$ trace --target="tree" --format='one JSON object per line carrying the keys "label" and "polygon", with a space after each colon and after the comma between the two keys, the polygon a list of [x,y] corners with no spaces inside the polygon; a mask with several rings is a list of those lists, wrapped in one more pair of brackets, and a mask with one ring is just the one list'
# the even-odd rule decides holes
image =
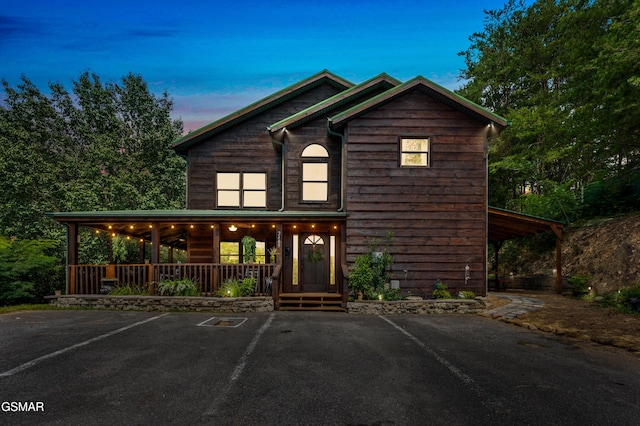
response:
{"label": "tree", "polygon": [[178,208],[185,206],[185,161],[173,152],[170,143],[182,134],[182,123],[169,117],[174,105],[166,93],[156,98],[140,75],[128,74],[118,83],[103,84],[97,75],[84,72],[73,84],[73,92],[69,93],[59,84],[49,84],[50,96],[43,95],[25,76],[16,89],[3,80],[6,97],[0,112],[0,148],[3,154],[0,164],[0,182],[6,190],[0,193],[0,202],[4,207],[0,213],[0,235],[13,235],[23,238],[61,238],[61,230],[45,218],[45,211],[60,211]]}
{"label": "tree", "polygon": [[[500,10],[486,11],[485,31],[471,35],[471,48],[461,53],[465,58],[466,68],[461,75],[467,82],[459,92],[464,96],[510,119],[513,124],[496,139],[491,141],[489,151],[490,205],[526,210],[527,206],[539,208],[546,205],[550,216],[563,212],[564,219],[575,214],[557,201],[569,192],[578,198],[586,183],[604,176],[612,176],[638,167],[640,124],[638,103],[640,84],[639,0],[538,0],[528,7],[521,0],[511,0]],[[547,201],[527,202],[526,197],[547,197]]]}
{"label": "tree", "polygon": [[[166,92],[159,97],[151,93],[141,76],[129,73],[117,83],[102,83],[97,75],[85,72],[74,82],[71,94],[61,84],[49,84],[49,95],[45,95],[25,75],[15,89],[2,80],[5,95],[0,111],[0,185],[0,236],[11,236],[23,240],[65,240],[64,229],[46,217],[46,212],[136,209],[168,209],[185,207],[186,179],[184,160],[173,152],[170,143],[182,134],[182,121],[170,119],[173,103]],[[83,249],[92,248],[92,254],[81,250],[80,257],[101,261],[107,258],[108,242],[90,233],[83,233]],[[28,281],[16,279],[10,285],[5,283],[3,290],[16,295],[12,300],[27,300],[30,289]],[[57,258],[64,259],[63,244],[56,244]],[[1,296],[4,304],[9,296]]]}

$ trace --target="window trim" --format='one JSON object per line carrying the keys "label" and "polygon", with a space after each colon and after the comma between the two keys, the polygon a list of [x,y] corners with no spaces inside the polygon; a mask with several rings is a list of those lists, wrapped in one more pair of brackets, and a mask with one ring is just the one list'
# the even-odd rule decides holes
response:
{"label": "window trim", "polygon": [[[299,169],[300,171],[300,184],[299,195],[300,203],[311,204],[325,204],[329,202],[330,184],[330,153],[326,146],[316,142],[309,144],[305,147],[300,155]],[[321,181],[317,180],[305,180],[304,171],[304,164],[322,164],[326,165],[326,180]],[[322,200],[308,200],[304,198],[305,183],[321,183],[326,185],[326,189],[325,198]],[[326,156],[303,156],[305,150],[315,145],[322,147],[326,153]]]}
{"label": "window trim", "polygon": [[[398,161],[399,167],[404,168],[430,168],[432,165],[432,136],[418,136],[412,135],[410,136],[400,136],[398,139]],[[427,151],[403,151],[402,146],[404,140],[427,140]],[[406,153],[425,154],[427,157],[426,161],[426,165],[413,165],[403,164],[403,154],[408,154]]]}
{"label": "window trim", "polygon": [[[244,171],[240,172],[234,171],[217,171],[215,174],[215,200],[216,208],[231,209],[268,209],[268,173],[263,171]],[[218,186],[218,176],[221,174],[231,174],[238,175],[239,179],[239,189],[225,189],[227,188],[219,189]],[[264,176],[264,190],[252,189],[245,189],[244,186],[245,183],[244,178],[244,174],[256,174]],[[264,192],[265,202],[265,206],[245,206],[245,192]],[[238,193],[239,205],[229,206],[231,205],[220,205],[220,191],[232,191]]]}

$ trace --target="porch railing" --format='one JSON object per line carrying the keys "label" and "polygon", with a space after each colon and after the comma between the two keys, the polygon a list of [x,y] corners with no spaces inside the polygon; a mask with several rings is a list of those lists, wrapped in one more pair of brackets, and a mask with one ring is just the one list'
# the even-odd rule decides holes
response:
{"label": "porch railing", "polygon": [[279,273],[275,274],[278,264],[200,264],[186,263],[166,264],[128,264],[106,265],[69,265],[69,294],[104,294],[116,283],[135,286],[141,286],[149,288],[150,294],[154,293],[155,286],[151,284],[167,280],[189,278],[194,281],[199,288],[202,295],[213,296],[220,286],[231,279],[256,278],[255,294],[271,296],[273,291],[267,283],[269,277],[278,281]]}

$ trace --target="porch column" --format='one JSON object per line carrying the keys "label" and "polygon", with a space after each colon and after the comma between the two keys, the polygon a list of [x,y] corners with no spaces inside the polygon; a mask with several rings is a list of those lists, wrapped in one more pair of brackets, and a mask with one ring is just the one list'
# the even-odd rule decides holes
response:
{"label": "porch column", "polygon": [[213,243],[212,251],[213,251],[212,255],[213,263],[220,263],[220,248],[221,230],[220,223],[214,223],[213,234],[213,238],[212,245]]}
{"label": "porch column", "polygon": [[67,251],[66,280],[66,288],[65,290],[66,294],[75,294],[76,290],[76,267],[78,263],[78,251],[79,227],[77,223],[67,223]]}
{"label": "porch column", "polygon": [[277,223],[276,226],[276,247],[278,251],[279,255],[276,255],[276,264],[281,265],[283,264],[283,246],[282,242],[283,234],[283,227],[282,223]]}
{"label": "porch column", "polygon": [[151,247],[151,264],[155,264],[159,263],[160,259],[160,228],[158,223],[152,223],[152,233],[151,237],[152,242]]}

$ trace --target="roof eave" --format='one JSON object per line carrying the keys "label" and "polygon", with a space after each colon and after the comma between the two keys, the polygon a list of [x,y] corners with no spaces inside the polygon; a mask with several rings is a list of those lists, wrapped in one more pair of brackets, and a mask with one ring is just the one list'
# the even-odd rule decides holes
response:
{"label": "roof eave", "polygon": [[295,127],[315,118],[322,116],[348,102],[354,97],[365,93],[369,90],[373,90],[380,85],[386,84],[391,88],[401,84],[401,82],[385,73],[381,74],[355,86],[349,88],[333,96],[297,113],[267,127],[267,129],[270,133],[275,134],[287,127]]}
{"label": "roof eave", "polygon": [[286,100],[304,91],[309,90],[324,81],[326,81],[343,89],[343,90],[353,86],[354,84],[334,74],[327,70],[324,70],[314,75],[294,84],[253,103],[246,107],[239,110],[183,136],[172,143],[172,148],[178,153],[186,151],[187,148],[221,131],[238,124],[245,120]]}
{"label": "roof eave", "polygon": [[399,86],[392,88],[385,92],[349,109],[329,118],[332,128],[336,130],[342,127],[349,121],[365,113],[371,109],[383,103],[385,103],[408,91],[421,86],[432,96],[438,98],[448,104],[462,110],[465,113],[488,124],[492,123],[502,128],[507,127],[510,123],[504,118],[435,83],[423,77],[419,76]]}

